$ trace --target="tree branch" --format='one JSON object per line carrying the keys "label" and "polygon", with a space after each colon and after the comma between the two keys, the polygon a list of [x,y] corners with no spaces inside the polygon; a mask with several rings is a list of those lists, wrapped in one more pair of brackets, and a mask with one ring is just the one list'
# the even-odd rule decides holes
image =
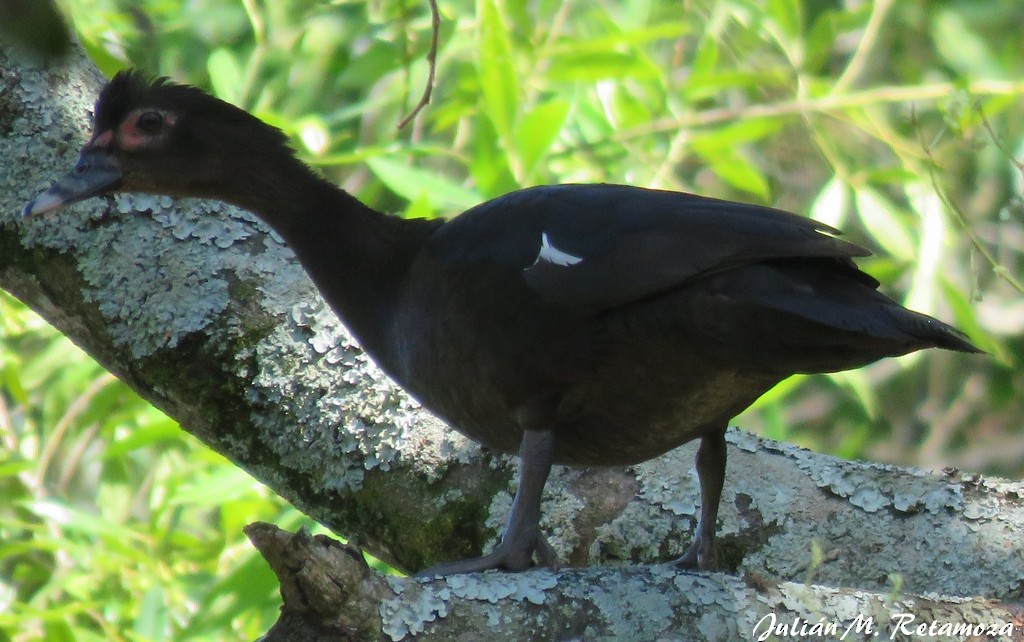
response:
{"label": "tree branch", "polygon": [[738,640],[819,639],[870,640],[886,639],[1021,640],[1024,607],[979,599],[896,595],[789,582],[770,585],[723,574],[695,574],[664,566],[571,569],[556,574],[545,569],[516,574],[491,573],[430,579],[385,578],[370,571],[357,551],[321,535],[311,539],[307,533],[289,534],[269,524],[252,524],[246,532],[281,579],[284,604],[280,621],[261,639],[265,642],[351,639],[366,640],[482,640],[486,639],[691,640],[731,642]]}

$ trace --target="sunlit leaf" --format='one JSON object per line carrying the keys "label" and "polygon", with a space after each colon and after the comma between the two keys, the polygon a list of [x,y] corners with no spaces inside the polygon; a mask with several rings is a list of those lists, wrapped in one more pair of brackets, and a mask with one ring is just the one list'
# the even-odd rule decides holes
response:
{"label": "sunlit leaf", "polygon": [[367,158],[366,163],[380,180],[390,189],[410,202],[426,197],[435,210],[443,211],[455,209],[466,209],[480,203],[482,199],[473,191],[455,184],[435,173],[407,165],[399,161],[382,156]]}
{"label": "sunlit leaf", "polygon": [[431,218],[435,217],[437,213],[430,199],[425,193],[421,193],[417,199],[410,201],[409,205],[403,213],[403,217],[411,219],[422,218]]}
{"label": "sunlit leaf", "polygon": [[817,70],[827,63],[829,58],[832,53],[838,33],[836,12],[829,9],[824,11],[816,18],[808,31],[805,42],[805,68],[812,71]]}
{"label": "sunlit leaf", "polygon": [[634,79],[657,78],[661,72],[644,57],[635,52],[603,51],[583,56],[578,53],[569,54],[555,58],[551,62],[546,74],[548,80],[562,82],[571,81],[590,82],[599,80],[629,78]]}
{"label": "sunlit leaf", "polygon": [[756,408],[777,403],[791,394],[795,390],[806,382],[808,376],[804,375],[793,375],[784,379],[758,398],[750,408]]}
{"label": "sunlit leaf", "polygon": [[874,387],[867,377],[864,370],[850,370],[827,375],[832,379],[853,393],[870,418],[874,418],[877,414],[878,402]]}
{"label": "sunlit leaf", "polygon": [[973,343],[979,348],[992,355],[999,362],[1007,366],[1015,366],[1015,359],[1003,344],[995,339],[982,325],[977,311],[963,291],[945,278],[940,278],[940,286],[943,292],[944,296],[952,311],[956,326],[968,335]]}
{"label": "sunlit leaf", "polygon": [[845,221],[848,198],[846,184],[837,176],[833,176],[821,190],[810,206],[809,216],[813,219],[838,229],[842,227]]}
{"label": "sunlit leaf", "polygon": [[518,125],[516,137],[521,166],[524,177],[531,176],[536,165],[549,150],[559,133],[569,112],[570,104],[563,100],[555,100],[539,105],[523,117]]}
{"label": "sunlit leaf", "polygon": [[989,78],[1005,77],[1005,70],[996,61],[990,49],[989,42],[975,31],[962,14],[947,8],[937,11],[934,16],[931,33],[937,50],[950,66],[966,76],[977,76]]}
{"label": "sunlit leaf", "polygon": [[705,152],[710,153],[717,149],[730,149],[741,144],[756,142],[776,133],[782,128],[783,124],[778,119],[758,118],[749,118],[730,123],[705,131],[694,133],[691,144]]}
{"label": "sunlit leaf", "polygon": [[709,168],[727,183],[736,188],[754,194],[763,202],[767,202],[770,198],[770,188],[762,172],[741,154],[734,150],[715,148],[707,152],[700,151]]}
{"label": "sunlit leaf", "polygon": [[804,42],[801,35],[803,30],[801,4],[799,0],[768,0],[766,10],[769,30],[794,65],[803,65],[803,56]]}
{"label": "sunlit leaf", "polygon": [[226,466],[215,469],[211,472],[195,478],[188,484],[176,489],[171,501],[179,504],[195,506],[199,505],[218,506],[241,497],[249,492],[257,483],[249,474],[234,466]]}
{"label": "sunlit leaf", "polygon": [[480,25],[479,30],[479,81],[487,115],[501,138],[510,141],[517,108],[519,92],[516,69],[512,57],[509,26],[505,21],[496,0],[477,0],[477,14]]}
{"label": "sunlit leaf", "polygon": [[330,142],[330,133],[326,125],[322,119],[316,116],[307,116],[298,122],[298,128],[299,137],[306,149],[313,154],[317,156],[322,156],[326,151]]}
{"label": "sunlit leaf", "polygon": [[135,622],[134,631],[148,641],[159,642],[167,639],[169,616],[164,591],[158,586],[152,586],[142,597],[139,614]]}
{"label": "sunlit leaf", "polygon": [[28,507],[36,514],[66,529],[97,536],[114,536],[119,538],[132,537],[139,539],[137,535],[133,535],[116,524],[107,521],[72,507],[50,500],[42,500],[30,503]]}
{"label": "sunlit leaf", "polygon": [[228,49],[220,48],[210,54],[207,64],[207,68],[215,95],[229,102],[237,103],[241,96],[241,82],[243,75],[242,71],[233,53]]}
{"label": "sunlit leaf", "polygon": [[182,431],[178,423],[166,417],[160,420],[149,422],[145,425],[134,429],[125,436],[113,442],[104,450],[103,456],[106,460],[122,457],[126,454],[138,449],[151,447],[157,444],[180,441]]}
{"label": "sunlit leaf", "polygon": [[5,392],[11,396],[12,400],[20,404],[24,404],[28,402],[28,398],[25,388],[22,384],[20,373],[19,360],[15,355],[5,354],[2,359],[2,365],[0,365],[0,374]]}
{"label": "sunlit leaf", "polygon": [[907,228],[906,223],[894,204],[877,190],[864,186],[854,187],[854,195],[858,215],[874,240],[893,256],[905,261],[910,261],[914,258],[915,244]]}
{"label": "sunlit leaf", "polygon": [[800,0],[768,0],[766,12],[774,23],[779,26],[781,33],[791,40],[796,40],[802,35],[802,14]]}
{"label": "sunlit leaf", "polygon": [[20,461],[4,461],[0,462],[0,478],[13,476],[32,469],[33,469],[36,463],[26,460]]}
{"label": "sunlit leaf", "polygon": [[229,627],[233,619],[251,611],[280,603],[277,577],[263,558],[253,552],[245,555],[241,563],[217,580],[200,597],[204,607],[183,632],[188,640],[196,635]]}

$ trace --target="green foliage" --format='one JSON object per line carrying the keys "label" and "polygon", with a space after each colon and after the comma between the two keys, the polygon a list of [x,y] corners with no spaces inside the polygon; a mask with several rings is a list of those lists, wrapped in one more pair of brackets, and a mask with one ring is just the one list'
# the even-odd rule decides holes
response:
{"label": "green foliage", "polygon": [[278,601],[276,579],[260,558],[240,537],[242,526],[258,518],[295,525],[306,520],[246,474],[183,433],[172,420],[158,412],[14,299],[0,292],[0,369],[4,384],[0,402],[0,542],[0,640],[200,640],[255,639],[276,620]]}
{"label": "green foliage", "polygon": [[[568,181],[624,182],[777,205],[844,228],[851,239],[878,252],[862,265],[916,308],[957,322],[993,359],[919,355],[832,377],[793,377],[766,395],[736,423],[774,437],[841,454],[929,466],[958,465],[1019,473],[1020,405],[1023,316],[1020,306],[1022,171],[1010,155],[1024,149],[1020,52],[1024,5],[1016,1],[901,3],[890,0],[847,4],[828,0],[594,0],[589,2],[485,0],[443,0],[436,86],[431,104],[404,130],[395,125],[414,106],[426,82],[431,18],[425,2],[410,0],[187,0],[63,0],[93,59],[108,75],[129,63],[205,87],[287,131],[305,158],[379,208],[423,217],[449,214],[521,186]],[[264,489],[190,439],[22,308],[7,298],[0,301],[0,440],[0,532],[0,640],[249,640],[264,631],[276,608],[272,578],[240,538],[240,526],[257,518],[293,525],[301,518]]]}

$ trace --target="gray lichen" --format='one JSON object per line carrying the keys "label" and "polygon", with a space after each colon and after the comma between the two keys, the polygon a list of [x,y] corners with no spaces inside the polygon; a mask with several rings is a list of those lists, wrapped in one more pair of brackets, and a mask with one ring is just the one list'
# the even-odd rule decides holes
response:
{"label": "gray lichen", "polygon": [[399,597],[381,602],[380,613],[383,625],[382,631],[396,642],[423,632],[427,624],[447,615],[448,611],[446,600],[428,588],[420,587],[413,587],[403,591]]}
{"label": "gray lichen", "polygon": [[[393,580],[389,582],[394,590],[401,585],[394,598],[383,602],[380,611],[384,631],[393,641],[401,640],[408,636],[414,636],[426,630],[428,624],[436,622],[448,616],[451,611],[448,605],[453,599],[484,602],[493,605],[506,600],[537,605],[544,604],[547,591],[557,586],[557,575],[545,569],[515,574],[491,572],[478,575],[456,575],[437,581]],[[498,612],[488,613],[488,621],[497,627],[502,621]]]}

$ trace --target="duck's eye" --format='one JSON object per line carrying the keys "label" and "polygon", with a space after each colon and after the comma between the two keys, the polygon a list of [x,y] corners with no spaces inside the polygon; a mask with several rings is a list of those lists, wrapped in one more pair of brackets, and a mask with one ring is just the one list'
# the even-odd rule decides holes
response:
{"label": "duck's eye", "polygon": [[137,121],[137,127],[144,132],[149,133],[156,133],[163,127],[165,120],[162,113],[155,111],[148,111],[141,114]]}

